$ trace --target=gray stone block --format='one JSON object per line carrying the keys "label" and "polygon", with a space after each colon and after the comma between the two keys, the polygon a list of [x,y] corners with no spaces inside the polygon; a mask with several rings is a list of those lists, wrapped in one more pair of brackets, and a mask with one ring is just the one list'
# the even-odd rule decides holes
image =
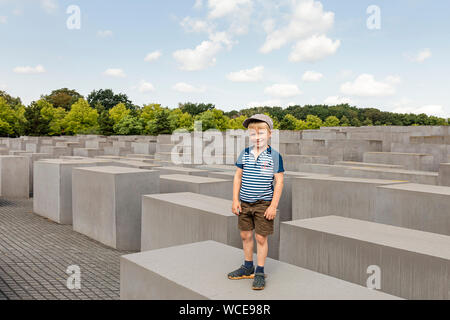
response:
{"label": "gray stone block", "polygon": [[372,179],[366,179],[342,177],[319,177],[298,177],[292,180],[292,220],[311,218],[323,216],[333,215],[370,221],[375,221],[376,197],[376,187],[382,185],[389,185],[403,183],[407,183],[407,181],[403,181]]}
{"label": "gray stone block", "polygon": [[34,162],[34,177],[33,182],[34,188],[33,197],[33,209],[34,213],[47,218],[57,223],[61,224],[72,225],[72,169],[79,167],[87,167],[96,166],[97,162],[91,162],[84,160],[80,160],[48,159]]}
{"label": "gray stone block", "polygon": [[378,186],[376,192],[376,222],[407,228],[448,235],[450,235],[450,187],[442,186],[435,186],[409,183],[407,184],[384,186]]}
{"label": "gray stone block", "polygon": [[208,171],[194,168],[176,167],[170,166],[166,166],[164,167],[156,167],[155,170],[159,170],[161,173],[161,175],[182,174],[185,175],[199,176],[208,177]]}
{"label": "gray stone block", "polygon": [[169,175],[161,175],[160,180],[160,187],[161,193],[187,192],[191,192],[232,200],[233,186],[233,182],[229,180],[218,179],[198,176],[175,174]]}
{"label": "gray stone block", "polygon": [[390,294],[408,299],[449,299],[450,277],[450,237],[431,233],[336,216],[321,217],[281,223],[280,246],[280,260],[292,264],[360,285],[366,285],[373,271],[369,273],[368,268],[372,266],[379,267],[380,273],[380,290]]}
{"label": "gray stone block", "polygon": [[74,230],[83,234],[108,246],[121,250],[140,251],[141,231],[142,195],[159,193],[159,171],[145,170],[123,167],[105,166],[93,168],[78,168],[73,170],[72,192],[73,204],[73,226]]}
{"label": "gray stone block", "polygon": [[29,161],[27,157],[23,156],[9,156],[5,155],[0,157],[0,196],[8,198],[22,198],[24,199],[29,198],[30,191],[29,190]]}
{"label": "gray stone block", "polygon": [[251,290],[251,280],[232,281],[227,278],[227,274],[242,264],[242,250],[213,241],[205,241],[121,256],[120,261],[120,300],[238,300],[242,301],[253,300],[298,300],[302,299],[311,300],[323,300],[327,299],[342,300],[358,300],[397,299],[399,298],[305,269],[275,260],[267,258],[265,268],[267,274],[265,290],[259,291]]}
{"label": "gray stone block", "polygon": [[444,186],[450,186],[450,163],[441,163],[439,169],[439,185]]}

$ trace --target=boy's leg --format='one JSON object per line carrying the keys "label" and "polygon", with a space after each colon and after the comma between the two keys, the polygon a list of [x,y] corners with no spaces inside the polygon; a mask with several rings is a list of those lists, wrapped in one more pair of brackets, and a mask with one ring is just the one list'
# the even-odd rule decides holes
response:
{"label": "boy's leg", "polygon": [[266,258],[268,253],[268,236],[264,236],[256,233],[255,238],[256,236],[257,246],[257,266],[260,267],[264,267]]}
{"label": "boy's leg", "polygon": [[253,261],[253,250],[254,246],[253,237],[253,230],[249,231],[242,231],[240,232],[243,243],[243,247],[245,259],[247,261]]}

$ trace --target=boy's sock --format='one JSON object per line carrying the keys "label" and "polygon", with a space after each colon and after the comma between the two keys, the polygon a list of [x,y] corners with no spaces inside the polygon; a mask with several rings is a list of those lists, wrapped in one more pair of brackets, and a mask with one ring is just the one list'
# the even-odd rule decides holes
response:
{"label": "boy's sock", "polygon": [[248,269],[252,268],[253,266],[253,261],[249,261],[245,260],[244,262],[244,266]]}
{"label": "boy's sock", "polygon": [[255,273],[264,273],[264,266],[260,266],[258,265],[255,271]]}

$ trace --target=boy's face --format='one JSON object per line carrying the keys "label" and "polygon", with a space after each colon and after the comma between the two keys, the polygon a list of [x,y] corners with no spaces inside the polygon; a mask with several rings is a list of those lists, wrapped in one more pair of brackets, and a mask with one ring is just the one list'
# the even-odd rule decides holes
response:
{"label": "boy's face", "polygon": [[262,148],[268,145],[268,142],[271,136],[271,132],[267,124],[265,123],[251,123],[248,127],[248,132],[251,144],[257,147],[258,148]]}

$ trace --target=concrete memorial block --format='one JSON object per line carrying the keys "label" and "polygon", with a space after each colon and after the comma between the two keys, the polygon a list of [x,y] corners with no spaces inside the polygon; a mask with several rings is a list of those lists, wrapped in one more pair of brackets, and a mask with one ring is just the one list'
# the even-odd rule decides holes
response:
{"label": "concrete memorial block", "polygon": [[304,219],[332,215],[348,217],[348,218],[359,219],[370,221],[375,221],[376,205],[376,187],[382,185],[390,185],[402,183],[407,183],[407,181],[351,178],[345,177],[314,177],[298,177],[292,180],[292,220]]}
{"label": "concrete memorial block", "polygon": [[34,163],[37,161],[44,159],[50,159],[54,157],[49,154],[43,153],[25,153],[21,155],[24,156],[28,158],[29,170],[29,186],[30,194],[34,193],[33,192],[33,173]]}
{"label": "concrete memorial block", "polygon": [[72,225],[72,169],[79,167],[90,167],[95,166],[99,163],[93,161],[81,160],[47,159],[34,162],[33,195],[33,212],[39,215],[47,218],[59,224]]}
{"label": "concrete memorial block", "polygon": [[284,155],[283,158],[284,166],[286,170],[297,171],[299,171],[300,165],[305,163],[312,164],[329,164],[329,160],[327,156],[304,155],[303,155]]}
{"label": "concrete memorial block", "polygon": [[127,154],[126,157],[129,158],[140,158],[145,159],[152,160],[154,159],[154,155],[152,154],[153,155],[145,154]]}
{"label": "concrete memorial block", "polygon": [[213,178],[228,180],[230,180],[234,181],[234,177],[236,173],[235,171],[208,171],[208,177]]}
{"label": "concrete memorial block", "polygon": [[160,171],[161,175],[180,174],[186,175],[199,176],[208,177],[208,171],[194,168],[178,167],[170,166],[166,166],[164,167],[156,167],[155,169]]}
{"label": "concrete memorial block", "polygon": [[103,154],[103,150],[99,149],[91,148],[74,148],[73,150],[73,154],[74,156],[91,157],[95,157]]}
{"label": "concrete memorial block", "polygon": [[232,281],[227,278],[227,274],[242,264],[243,256],[243,250],[210,240],[121,256],[120,261],[120,300],[241,300],[298,300],[302,299],[311,300],[331,299],[336,300],[352,300],[399,299],[393,296],[334,278],[269,258],[266,259],[265,270],[267,270],[266,289],[261,291],[250,290],[252,280],[244,281]]}
{"label": "concrete memorial block", "polygon": [[384,168],[404,169],[405,169],[403,165],[382,164],[376,163],[359,162],[353,161],[337,161],[333,164],[336,165],[344,166],[359,167],[365,167]]}
{"label": "concrete memorial block", "polygon": [[5,147],[0,147],[0,155],[9,155],[9,149]]}
{"label": "concrete memorial block", "polygon": [[408,183],[407,184],[384,186],[377,187],[376,194],[376,222],[407,228],[442,234],[450,235],[450,187],[442,186],[436,186]]}
{"label": "concrete memorial block", "polygon": [[52,155],[57,158],[61,156],[72,156],[73,154],[73,152],[71,148],[60,147],[52,146],[46,146],[42,145],[41,148],[41,153],[47,153]]}
{"label": "concrete memorial block", "polygon": [[373,163],[392,164],[396,164],[405,166],[405,168],[410,170],[429,171],[433,171],[434,158],[431,154],[417,153],[411,153],[389,152],[366,152],[363,156],[363,162]]}
{"label": "concrete memorial block", "polygon": [[136,168],[140,169],[144,169],[153,170],[159,167],[158,165],[153,164],[141,161],[127,160],[117,160],[113,161],[113,163],[114,166],[123,167]]}
{"label": "concrete memorial block", "polygon": [[[143,196],[141,251],[161,248],[181,244],[206,240],[213,240],[237,247],[242,249],[242,242],[238,225],[238,217],[231,212],[232,202],[233,201],[189,192],[171,193]],[[278,259],[279,249],[279,211],[274,221],[274,233],[268,236],[269,257]],[[254,252],[258,251],[254,234]]]}
{"label": "concrete memorial block", "polygon": [[450,163],[441,163],[439,169],[439,185],[442,186],[450,186]]}
{"label": "concrete memorial block", "polygon": [[419,171],[406,170],[400,169],[385,169],[364,167],[348,167],[348,169],[344,171],[343,176],[359,178],[377,179],[396,180],[408,180],[409,182],[423,184],[434,185],[438,185],[438,176],[439,176],[437,172]]}
{"label": "concrete memorial block", "polygon": [[449,299],[450,277],[450,237],[448,236],[365,221],[334,216],[321,217],[281,223],[280,244],[280,260],[289,263],[347,281],[365,286],[368,282],[372,283],[378,281],[369,281],[372,277],[379,280],[380,290],[390,294],[408,299]]}
{"label": "concrete memorial block", "polygon": [[102,243],[108,246],[121,250],[140,251],[141,233],[142,195],[159,193],[159,171],[113,166],[94,167],[73,169],[72,193],[73,203],[73,226],[74,230]]}
{"label": "concrete memorial block", "polygon": [[161,193],[190,192],[197,193],[225,199],[232,200],[233,186],[233,182],[229,180],[211,178],[191,175],[172,174],[170,175],[160,175],[160,187]]}
{"label": "concrete memorial block", "polygon": [[29,190],[29,161],[27,157],[23,156],[14,156],[4,155],[0,157],[0,196],[8,198],[22,198],[24,199],[29,198],[30,191]]}
{"label": "concrete memorial block", "polygon": [[156,143],[152,142],[133,142],[132,144],[131,142],[131,147],[134,153],[141,154],[148,154],[146,155],[154,154],[156,151]]}

